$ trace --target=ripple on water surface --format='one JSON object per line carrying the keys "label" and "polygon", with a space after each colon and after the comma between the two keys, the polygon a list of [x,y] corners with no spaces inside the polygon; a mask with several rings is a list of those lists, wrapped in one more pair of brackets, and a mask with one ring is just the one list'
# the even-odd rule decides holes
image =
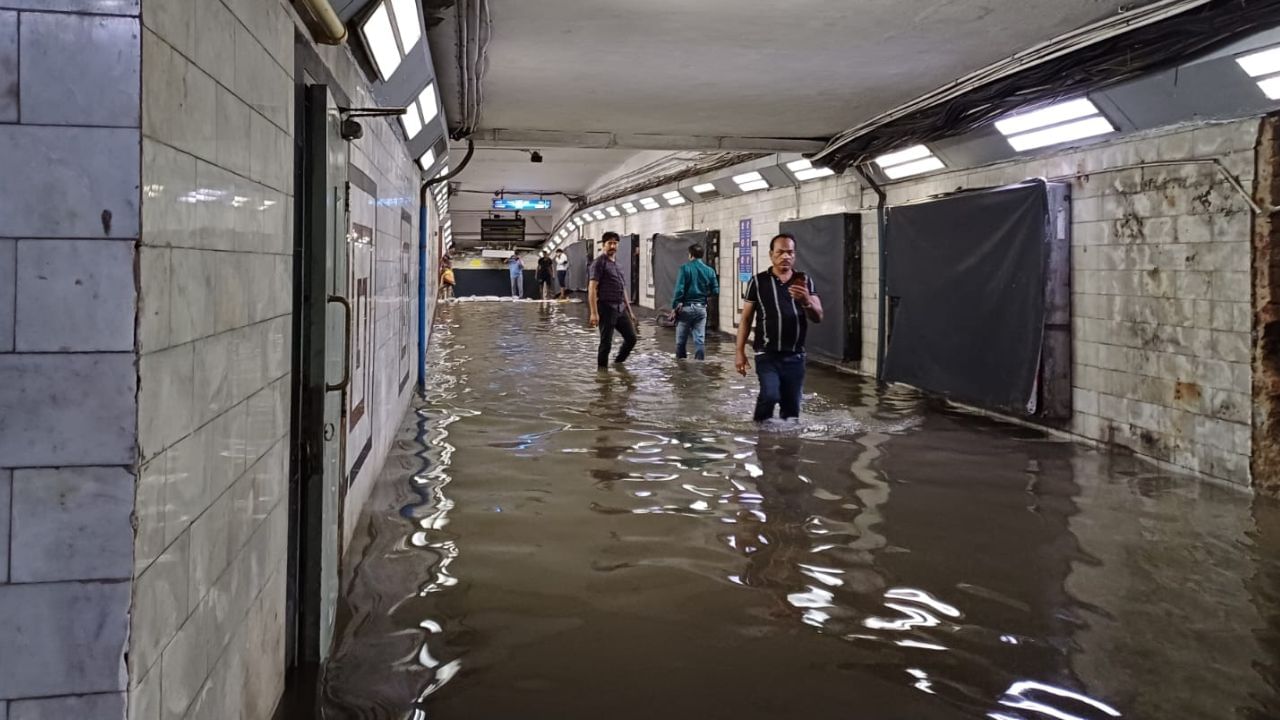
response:
{"label": "ripple on water surface", "polygon": [[647,323],[628,369],[599,374],[594,367],[595,333],[584,326],[582,305],[468,302],[443,306],[435,332],[427,392],[404,425],[348,555],[339,639],[324,681],[325,718],[993,718],[1280,718],[1277,690],[1280,513],[1237,492],[1157,472],[1140,463],[1055,441],[1037,433],[946,410],[907,391],[810,368],[801,424],[750,424],[756,382],[734,374],[730,346],[711,341],[709,363],[677,362],[669,354],[673,333]]}

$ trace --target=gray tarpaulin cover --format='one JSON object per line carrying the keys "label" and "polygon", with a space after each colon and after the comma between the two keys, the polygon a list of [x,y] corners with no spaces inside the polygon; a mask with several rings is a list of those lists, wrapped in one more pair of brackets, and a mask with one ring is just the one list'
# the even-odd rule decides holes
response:
{"label": "gray tarpaulin cover", "polygon": [[587,245],[585,241],[576,241],[565,246],[565,253],[569,261],[566,280],[569,289],[573,291],[585,291],[587,287],[587,266],[586,249]]}
{"label": "gray tarpaulin cover", "polygon": [[[855,359],[860,356],[861,350],[859,341],[861,324],[858,301],[861,295],[861,262],[859,250],[860,215],[840,213],[780,223],[780,231],[795,236],[797,246],[796,270],[805,272],[813,281],[824,310],[823,323],[809,323],[805,345],[808,352],[839,361]],[[846,292],[851,285],[857,292]]]}
{"label": "gray tarpaulin cover", "polygon": [[654,236],[652,244],[652,253],[655,293],[655,304],[660,309],[670,307],[680,266],[689,260],[689,246],[695,243],[705,245],[708,237],[708,231],[689,231],[675,235],[659,234]]}
{"label": "gray tarpaulin cover", "polygon": [[1044,295],[1049,226],[1047,194],[1043,181],[970,192],[933,201],[893,208],[889,213],[886,246],[887,295],[898,304],[890,326],[884,376],[886,380],[903,382],[982,407],[1024,413],[1035,392],[1045,320]]}

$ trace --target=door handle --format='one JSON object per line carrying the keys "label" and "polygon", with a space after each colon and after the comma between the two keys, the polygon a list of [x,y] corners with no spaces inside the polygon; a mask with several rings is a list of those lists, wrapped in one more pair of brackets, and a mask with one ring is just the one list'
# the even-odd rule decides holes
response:
{"label": "door handle", "polygon": [[345,324],[343,362],[343,370],[341,380],[336,384],[326,383],[326,391],[339,391],[346,390],[350,382],[350,370],[352,323],[352,310],[349,300],[342,296],[330,295],[327,299],[327,303],[335,303],[340,305],[344,308]]}

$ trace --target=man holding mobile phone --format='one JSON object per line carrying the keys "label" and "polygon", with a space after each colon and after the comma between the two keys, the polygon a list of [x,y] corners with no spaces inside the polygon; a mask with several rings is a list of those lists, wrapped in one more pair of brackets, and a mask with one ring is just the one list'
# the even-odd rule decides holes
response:
{"label": "man holding mobile phone", "polygon": [[773,417],[775,406],[781,405],[780,416],[784,419],[799,417],[805,371],[805,340],[808,322],[822,322],[823,309],[813,284],[805,273],[795,271],[796,243],[794,236],[784,233],[773,236],[770,244],[771,267],[750,279],[743,296],[744,301],[736,341],[736,369],[744,377],[750,365],[746,353],[747,336],[753,329],[756,369],[760,385],[754,416],[756,423]]}

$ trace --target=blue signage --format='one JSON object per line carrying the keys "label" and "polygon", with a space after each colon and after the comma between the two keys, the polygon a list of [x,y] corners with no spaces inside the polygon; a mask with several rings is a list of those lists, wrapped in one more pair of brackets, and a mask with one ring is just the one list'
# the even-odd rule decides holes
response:
{"label": "blue signage", "polygon": [[739,225],[738,256],[738,271],[740,282],[748,282],[754,273],[754,254],[752,244],[752,222],[751,218],[741,219]]}
{"label": "blue signage", "polygon": [[496,198],[492,200],[492,208],[496,210],[512,210],[516,211],[533,210],[546,210],[551,208],[551,200],[545,199],[527,199],[505,198]]}

